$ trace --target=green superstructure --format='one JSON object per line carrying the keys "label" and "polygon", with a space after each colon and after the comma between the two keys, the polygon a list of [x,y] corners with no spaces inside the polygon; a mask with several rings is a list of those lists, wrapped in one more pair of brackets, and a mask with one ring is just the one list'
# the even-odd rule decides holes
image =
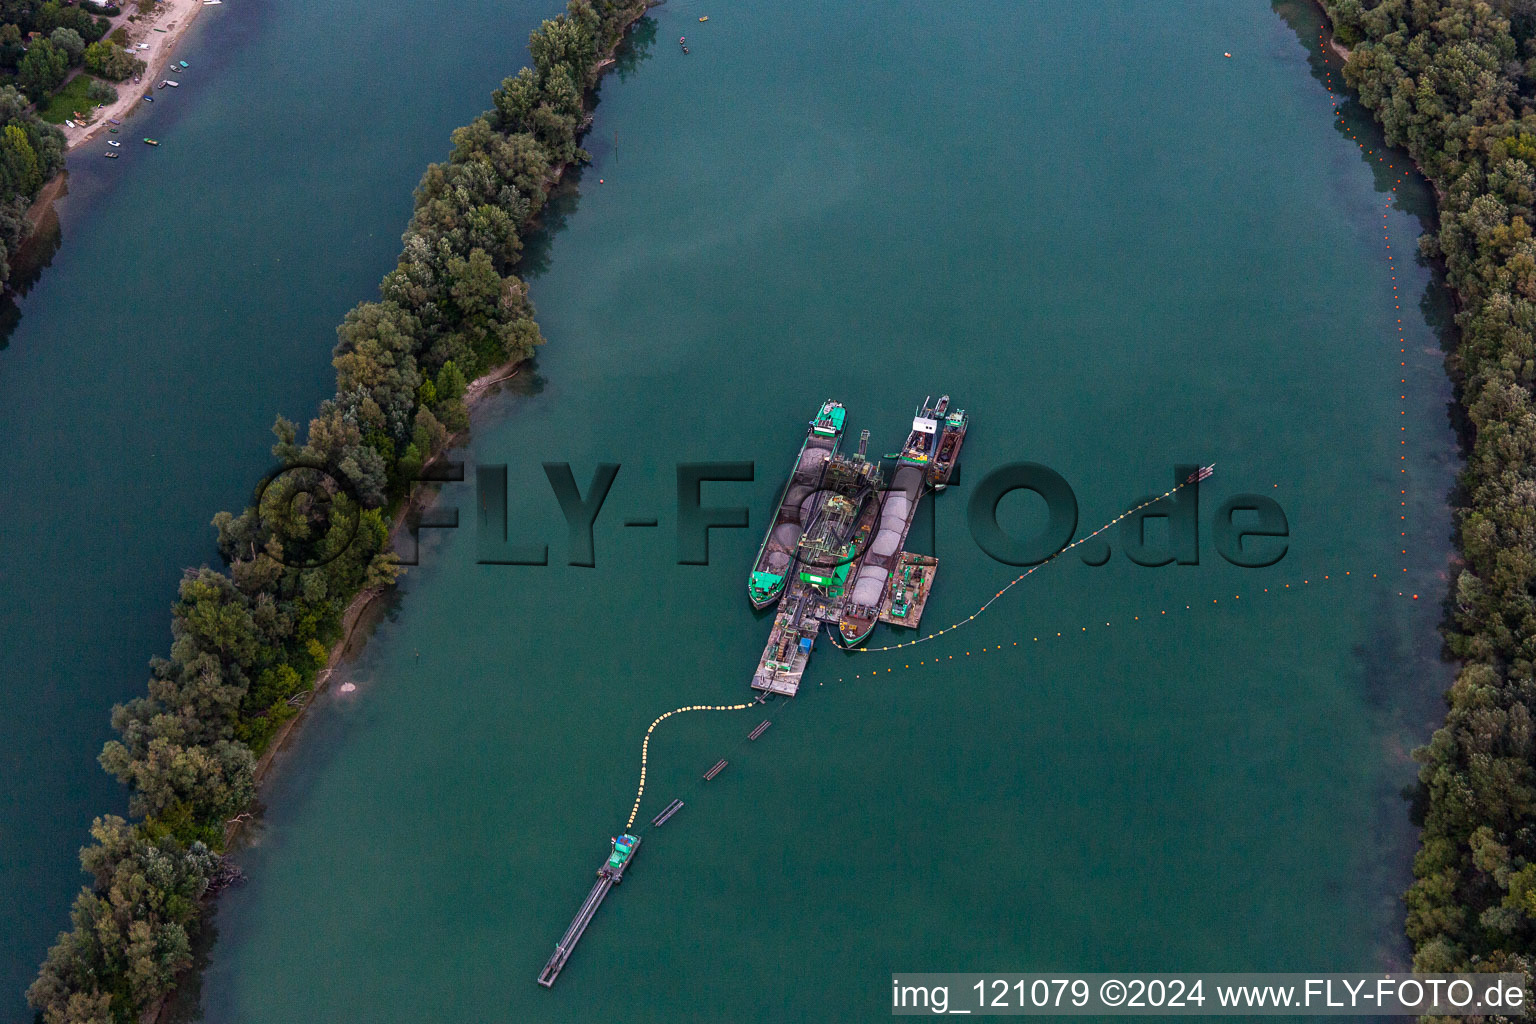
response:
{"label": "green superstructure", "polygon": [[811,420],[794,468],[781,493],[774,518],[767,529],[748,581],[749,598],[755,608],[764,608],[778,600],[792,571],[798,555],[798,547],[815,505],[825,469],[835,455],[841,439],[846,413],[844,405],[828,398]]}

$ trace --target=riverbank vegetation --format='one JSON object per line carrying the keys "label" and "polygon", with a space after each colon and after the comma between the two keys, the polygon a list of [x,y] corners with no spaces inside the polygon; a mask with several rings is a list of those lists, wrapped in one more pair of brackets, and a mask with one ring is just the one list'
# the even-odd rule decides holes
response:
{"label": "riverbank vegetation", "polygon": [[29,110],[25,98],[11,86],[0,86],[0,285],[8,280],[10,273],[9,257],[27,232],[26,213],[43,186],[63,169],[66,145],[61,132]]}
{"label": "riverbank vegetation", "polygon": [[145,62],[123,47],[127,35],[120,30],[105,38],[112,27],[108,18],[91,16],[85,9],[52,1],[38,4],[32,0],[0,0],[0,84],[10,83],[35,103],[43,119],[54,124],[86,114],[99,104],[116,98],[115,89],[98,78],[120,83],[145,69]]}
{"label": "riverbank vegetation", "polygon": [[74,116],[75,111],[88,110],[100,104],[111,102],[116,99],[117,91],[112,85],[82,73],[74,77],[65,86],[38,105],[38,116],[47,123],[57,125]]}
{"label": "riverbank vegetation", "polygon": [[567,164],[586,158],[578,143],[601,62],[647,5],[643,0],[571,0],[566,14],[544,23],[529,39],[533,63],[493,92],[492,109],[453,133],[449,159],[428,168],[418,188],[398,265],[382,280],[379,298],[353,308],[338,329],[335,396],[322,404],[301,442],[294,424],[278,419],[274,455],[288,469],[269,478],[245,511],[214,517],[225,568],[188,570],[172,608],[170,656],[152,661],[147,694],[113,709],[114,738],[101,752],[101,765],[129,787],[131,823],[113,815],[97,819],[80,861],[92,879],[73,904],[72,930],[61,935],[27,994],[47,1024],[127,1024],[164,996],[190,962],[190,940],[231,819],[244,811],[253,797],[257,759],[314,685],[342,631],[344,613],[360,592],[390,584],[400,570],[389,548],[389,522],[419,470],[467,426],[466,381],[495,367],[527,359],[542,340],[524,284],[514,273],[526,234]]}
{"label": "riverbank vegetation", "polygon": [[1425,256],[1442,256],[1458,302],[1459,343],[1450,363],[1471,449],[1458,494],[1457,533],[1463,561],[1452,582],[1446,638],[1462,667],[1449,693],[1447,718],[1427,745],[1418,751],[1423,833],[1407,902],[1406,927],[1418,971],[1485,970],[1532,971],[1536,961],[1536,407],[1531,390],[1536,381],[1536,181],[1536,7],[1508,0],[1324,0],[1339,40],[1354,47],[1343,76],[1383,124],[1388,142],[1408,149],[1439,194],[1440,229],[1419,242]]}
{"label": "riverbank vegetation", "polygon": [[53,0],[41,4],[27,0],[0,0],[0,85],[8,80],[35,102],[40,102],[65,82],[72,68],[82,66],[90,47],[96,46],[111,27],[106,17],[95,17],[79,7],[63,5]]}

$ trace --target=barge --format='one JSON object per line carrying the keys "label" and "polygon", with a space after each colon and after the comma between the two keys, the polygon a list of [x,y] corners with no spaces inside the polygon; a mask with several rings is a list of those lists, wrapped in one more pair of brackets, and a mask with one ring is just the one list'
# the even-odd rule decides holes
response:
{"label": "barge", "polygon": [[[894,475],[887,487],[881,464],[867,459],[868,431],[862,432],[858,453],[849,457],[832,450],[821,466],[820,482],[798,503],[787,498],[794,487],[793,477],[758,561],[762,563],[776,531],[782,530],[782,550],[798,568],[786,578],[763,581],[778,587],[779,608],[751,686],[767,694],[795,696],[822,625],[836,626],[846,646],[863,642],[878,621],[915,626],[920,618],[937,569],[937,560],[903,551],[919,504],[926,491],[947,486],[957,466],[969,422],[964,410],[950,411],[950,396],[944,395],[934,404],[929,397],[917,408],[907,440],[900,451],[887,457],[895,460]],[[766,588],[753,589],[754,604]],[[755,585],[764,569],[760,566],[753,576]]]}
{"label": "barge", "polygon": [[[948,484],[959,459],[960,452],[968,426],[968,418],[964,409],[946,414],[942,424],[942,428],[930,474],[930,480],[935,490],[943,490]],[[940,405],[947,409],[948,395],[941,397]]]}
{"label": "barge", "polygon": [[795,696],[822,625],[838,623],[843,616],[849,580],[874,537],[882,505],[883,475],[880,465],[865,458],[866,441],[855,456],[833,455],[825,467],[818,491],[804,504],[795,559],[798,568],[788,582],[751,686],[765,693]]}
{"label": "barge", "polygon": [[878,621],[895,626],[917,628],[929,597],[938,562],[935,557],[903,552],[896,571],[892,573]]}
{"label": "barge", "polygon": [[809,517],[810,506],[817,498],[825,468],[835,455],[841,439],[846,411],[842,404],[829,399],[823,405],[811,422],[794,468],[781,493],[776,514],[765,535],[748,581],[748,595],[755,609],[764,609],[779,599],[793,568],[804,524]]}

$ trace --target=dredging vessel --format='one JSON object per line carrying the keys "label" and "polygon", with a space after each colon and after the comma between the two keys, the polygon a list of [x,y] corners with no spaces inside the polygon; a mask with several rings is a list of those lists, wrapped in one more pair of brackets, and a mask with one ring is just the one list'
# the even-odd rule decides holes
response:
{"label": "dredging vessel", "polygon": [[[923,556],[920,567],[903,549],[923,493],[946,486],[954,473],[969,422],[963,409],[950,413],[948,394],[933,404],[927,398],[917,410],[906,442],[895,458],[895,471],[887,486],[881,465],[867,458],[868,431],[862,431],[858,454],[848,457],[833,451],[823,465],[820,483],[798,503],[782,500],[764,550],[776,531],[797,543],[791,551],[800,569],[779,583],[780,607],[751,685],[769,694],[795,696],[822,624],[836,627],[845,646],[861,643],[882,618],[894,625],[915,626],[936,575],[937,560]],[[793,476],[786,488],[786,498],[796,485]],[[900,605],[901,614],[889,614],[893,605]]]}
{"label": "dredging vessel", "polygon": [[828,399],[812,419],[794,468],[781,493],[776,514],[767,530],[748,581],[748,595],[755,609],[763,609],[778,600],[793,566],[803,532],[803,525],[810,517],[811,507],[817,500],[824,471],[836,453],[841,439],[846,411],[841,403]]}
{"label": "dredging vessel", "polygon": [[[949,413],[947,394],[935,406],[921,405],[888,487],[882,464],[867,457],[869,430],[861,431],[857,453],[845,456],[838,451],[847,412],[841,403],[828,399],[813,419],[749,578],[748,593],[755,608],[780,602],[767,643],[751,683],[764,700],[773,695],[795,696],[822,624],[837,627],[849,644],[863,641],[877,620],[915,628],[928,598],[937,569],[937,559],[903,551],[918,502],[928,488],[940,489],[951,479],[968,424],[964,412]],[[609,891],[620,882],[642,839],[626,833],[614,839],[611,854],[597,871],[597,881],[538,977],[540,985],[551,987]],[[662,827],[684,804],[675,798],[650,824]],[[721,758],[703,777],[714,780],[729,762]],[[747,737],[757,740],[771,724],[765,719]]]}
{"label": "dredging vessel", "polygon": [[827,463],[818,489],[806,503],[806,520],[795,551],[795,570],[788,582],[751,686],[768,693],[793,696],[797,690],[822,623],[833,624],[841,619],[849,578],[874,534],[882,502],[883,474],[879,463],[867,459],[867,431],[856,455],[835,454]]}
{"label": "dredging vessel", "polygon": [[613,886],[619,884],[641,842],[641,838],[627,833],[614,838],[611,854],[597,871],[597,881],[538,977],[539,984],[547,988],[552,986],[597,910]]}
{"label": "dredging vessel", "polygon": [[[863,642],[892,600],[892,588],[899,582],[895,572],[901,562],[906,539],[925,489],[946,486],[956,465],[969,422],[963,410],[948,414],[950,398],[946,393],[931,407],[928,399],[916,410],[908,438],[897,458],[897,467],[883,504],[878,533],[862,559],[845,601],[845,607],[838,626],[844,644],[852,646]],[[936,560],[927,572],[927,586],[931,586],[937,567]]]}

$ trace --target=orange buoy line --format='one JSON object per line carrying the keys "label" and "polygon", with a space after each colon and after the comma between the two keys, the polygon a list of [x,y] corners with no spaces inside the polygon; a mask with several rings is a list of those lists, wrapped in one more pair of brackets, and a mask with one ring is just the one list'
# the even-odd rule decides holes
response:
{"label": "orange buoy line", "polygon": [[[1390,188],[1391,197],[1384,203],[1382,228],[1387,262],[1392,284],[1394,311],[1401,313],[1401,296],[1397,280],[1397,266],[1391,251],[1388,217],[1399,187],[1408,175],[1407,169],[1398,173]],[[1399,507],[1399,542],[1396,546],[1400,561],[1406,562],[1406,489],[1407,480],[1406,453],[1400,452],[1399,461],[1400,502]],[[1320,30],[1319,47],[1324,65],[1324,83],[1340,126],[1344,124],[1339,95],[1335,91],[1332,80],[1332,63],[1325,33]],[[1400,359],[1399,365],[1400,417],[1406,417],[1406,333],[1399,315],[1395,320]],[[1366,148],[1365,143],[1351,133],[1350,137],[1367,157],[1374,156],[1379,163],[1385,163],[1385,155]],[[1399,428],[1399,449],[1407,446],[1405,421]],[[1409,593],[1410,588],[1397,594],[1417,601],[1419,595]],[[1406,564],[1400,564],[1400,574],[1406,574],[1410,571]],[[1395,164],[1387,164],[1387,170],[1396,171]]]}
{"label": "orange buoy line", "polygon": [[[841,644],[837,639],[834,631],[828,630],[835,644],[842,649],[864,653],[875,653],[911,647],[954,631],[986,612],[988,608],[1010,590],[1035,572],[1072,549],[1089,541],[1143,509],[1175,494],[1185,487],[1197,483],[1205,477],[1196,475],[1193,479],[1187,479],[1174,487],[1129,509],[1089,534],[1067,545],[1057,552],[1010,581],[967,618],[934,632],[910,641],[875,648],[854,648]],[[1214,469],[1213,465],[1204,469]]]}
{"label": "orange buoy line", "polygon": [[[930,659],[935,667],[945,665],[958,657],[965,658],[1019,647],[1021,642],[1016,640],[1007,645],[982,646],[960,653],[933,657],[900,666],[903,670],[926,667]],[[1077,636],[1088,633],[1091,628],[1113,628],[1113,621],[1095,622],[1090,625],[1081,626],[1075,631],[1069,628],[1030,636],[1029,640],[1034,643]],[[1299,590],[1326,582],[1340,581],[1344,578],[1355,579],[1350,570],[1346,570],[1341,578],[1337,572],[1305,577],[1294,589]],[[1159,609],[1158,614],[1132,615],[1130,625],[1155,621],[1167,621],[1169,609]],[[1260,589],[1257,594],[1283,594],[1293,589],[1292,583],[1283,583]],[[865,673],[856,673],[853,678],[857,680],[867,673],[873,678],[880,678],[894,671],[895,665]],[[1184,604],[1182,609],[1172,606],[1175,613],[1180,610],[1193,610],[1198,607],[1208,607],[1202,602]],[[1230,599],[1234,604],[1242,601],[1243,595],[1235,592]],[[1220,605],[1222,598],[1211,598],[1210,605]],[[1379,579],[1379,574],[1372,573],[1371,579]],[[836,682],[844,682],[847,677],[839,677]],[[1251,590],[1250,597],[1257,596]]]}
{"label": "orange buoy line", "polygon": [[751,707],[756,701],[733,705],[694,705],[678,707],[657,717],[649,726],[643,740],[639,789],[631,813],[625,827],[626,831],[632,827],[637,816],[645,788],[648,756],[648,745],[652,734],[659,724],[666,719],[678,714],[695,711],[718,711],[741,710]]}

